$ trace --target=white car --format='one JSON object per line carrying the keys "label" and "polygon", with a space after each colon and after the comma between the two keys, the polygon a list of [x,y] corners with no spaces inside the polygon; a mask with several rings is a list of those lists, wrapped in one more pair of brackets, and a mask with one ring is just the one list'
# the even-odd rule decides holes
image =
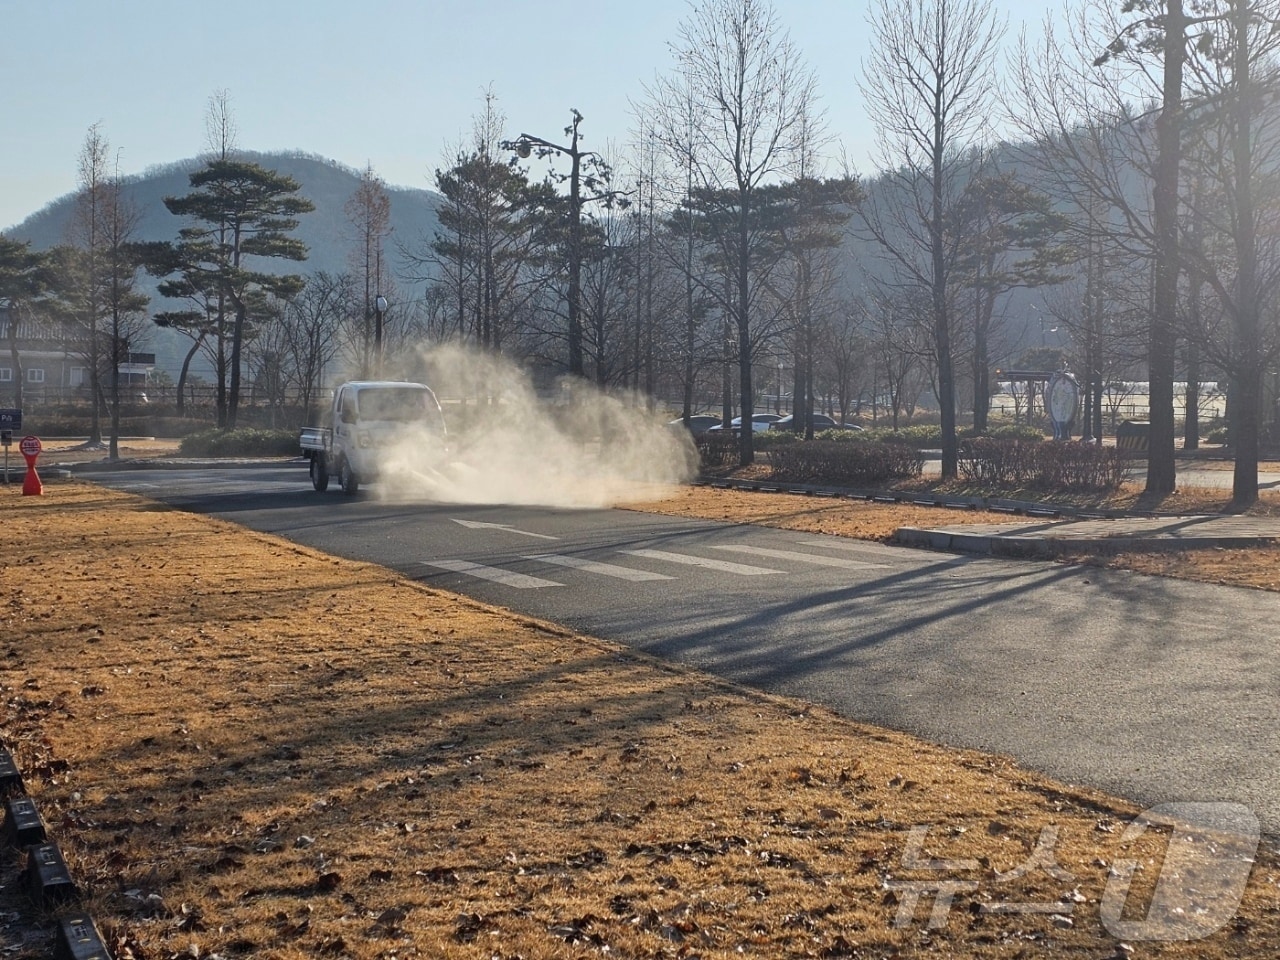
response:
{"label": "white car", "polygon": [[[779,415],[764,413],[752,415],[752,433],[767,431],[770,425],[782,419]],[[729,430],[734,431],[740,430],[742,421],[740,416],[731,419]],[[722,426],[718,425],[710,428],[709,432],[724,430]]]}

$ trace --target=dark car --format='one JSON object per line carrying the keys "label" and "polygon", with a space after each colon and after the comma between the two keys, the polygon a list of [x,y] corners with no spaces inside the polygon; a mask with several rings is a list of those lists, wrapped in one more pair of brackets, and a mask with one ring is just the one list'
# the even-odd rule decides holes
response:
{"label": "dark car", "polygon": [[[829,429],[836,429],[841,426],[833,419],[823,414],[815,413],[812,416],[813,431],[818,432]],[[795,414],[790,414],[773,423],[769,428],[773,430],[792,430],[795,422]]]}

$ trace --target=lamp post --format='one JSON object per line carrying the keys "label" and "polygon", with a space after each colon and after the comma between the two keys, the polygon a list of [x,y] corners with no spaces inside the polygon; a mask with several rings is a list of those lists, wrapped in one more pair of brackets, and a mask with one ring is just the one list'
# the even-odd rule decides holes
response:
{"label": "lamp post", "polygon": [[374,300],[375,314],[374,342],[375,346],[375,365],[376,375],[380,378],[382,374],[383,349],[382,345],[383,323],[383,317],[388,305],[387,299],[379,293]]}
{"label": "lamp post", "polygon": [[569,178],[569,283],[567,301],[570,375],[584,376],[583,331],[580,308],[581,303],[582,226],[581,213],[584,203],[601,201],[610,206],[616,199],[622,207],[626,205],[624,192],[605,189],[586,197],[582,196],[582,160],[589,157],[596,171],[587,181],[589,188],[608,183],[610,170],[603,158],[593,151],[584,151],[579,148],[579,126],[583,118],[579,111],[572,109],[572,124],[565,128],[565,135],[571,138],[568,147],[523,132],[514,140],[500,141],[500,148],[514,152],[521,159],[527,159],[536,151],[539,157],[562,155],[569,157],[571,164]]}

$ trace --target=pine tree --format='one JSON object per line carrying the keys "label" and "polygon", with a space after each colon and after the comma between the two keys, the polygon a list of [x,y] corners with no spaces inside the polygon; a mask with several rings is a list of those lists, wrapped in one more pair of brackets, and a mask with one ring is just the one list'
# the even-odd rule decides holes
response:
{"label": "pine tree", "polygon": [[181,229],[178,242],[169,248],[172,265],[186,288],[213,296],[220,319],[229,311],[233,316],[230,333],[229,381],[224,427],[234,429],[238,411],[244,342],[252,335],[254,322],[266,316],[257,308],[269,294],[285,298],[298,294],[304,283],[302,276],[274,274],[249,267],[254,258],[302,261],[308,254],[304,243],[288,234],[298,226],[297,216],[315,209],[311,201],[296,195],[301,186],[291,178],[248,161],[216,158],[190,176],[191,194],[164,199],[169,212],[192,219],[192,225]]}

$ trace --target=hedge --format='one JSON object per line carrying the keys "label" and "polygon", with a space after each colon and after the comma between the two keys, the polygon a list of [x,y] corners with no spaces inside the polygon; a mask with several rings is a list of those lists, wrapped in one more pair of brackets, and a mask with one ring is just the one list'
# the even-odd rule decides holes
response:
{"label": "hedge", "polygon": [[276,457],[296,455],[300,452],[298,433],[294,430],[242,428],[230,431],[214,429],[206,430],[183,437],[179,445],[179,453],[188,456],[211,457]]}
{"label": "hedge", "polygon": [[791,482],[821,481],[828,482],[874,483],[919,477],[923,467],[923,458],[919,451],[904,444],[892,443],[854,443],[816,439],[810,442],[771,447],[766,453],[773,478]]}
{"label": "hedge", "polygon": [[962,478],[984,484],[1002,486],[1041,486],[1059,489],[1114,489],[1124,481],[1128,461],[1123,452],[1113,447],[1100,447],[1088,444],[1051,442],[1041,440],[973,438],[962,441],[959,453],[959,471]]}
{"label": "hedge", "polygon": [[722,467],[736,465],[740,458],[739,438],[736,432],[708,432],[699,437],[696,443],[702,467]]}

